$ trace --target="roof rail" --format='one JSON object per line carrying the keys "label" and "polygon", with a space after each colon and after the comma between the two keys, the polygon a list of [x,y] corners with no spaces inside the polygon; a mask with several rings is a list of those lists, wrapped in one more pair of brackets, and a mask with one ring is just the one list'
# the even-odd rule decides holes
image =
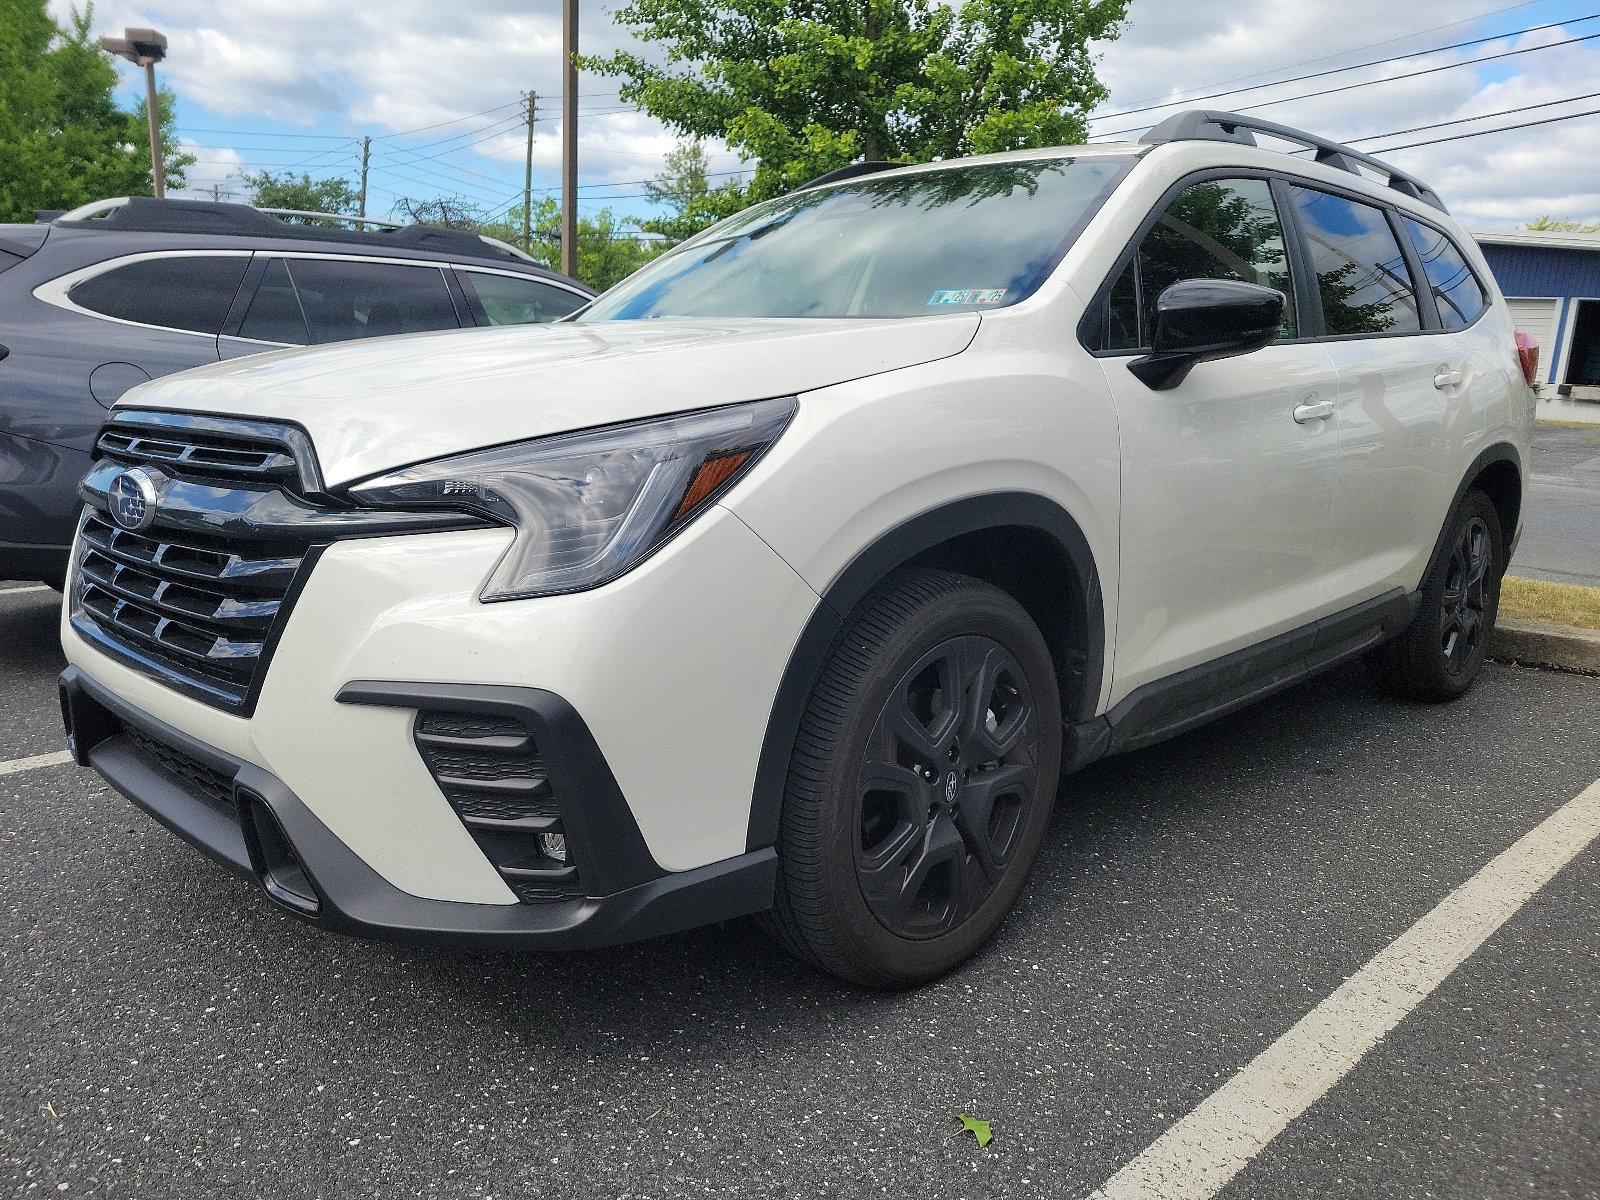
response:
{"label": "roof rail", "polygon": [[908,164],[869,160],[848,164],[847,165],[827,172],[812,179],[793,190],[801,191],[854,178],[897,168]]}
{"label": "roof rail", "polygon": [[365,217],[315,211],[273,207],[252,206],[258,211],[279,217],[288,216],[331,220],[360,225],[370,225],[388,228],[403,228],[405,223]]}
{"label": "roof rail", "polygon": [[[213,234],[268,238],[288,238],[368,243],[379,241],[438,253],[469,255],[482,259],[511,259],[542,267],[537,261],[514,246],[471,230],[421,224],[404,225],[384,220],[282,209],[263,209],[244,204],[173,198],[121,197],[92,202],[62,214],[53,223],[120,231]],[[375,226],[374,230],[335,229],[324,226],[290,224],[279,216],[318,218]]]}
{"label": "roof rail", "polygon": [[1417,178],[1382,160],[1349,147],[1290,126],[1230,112],[1214,110],[1188,110],[1164,119],[1140,137],[1141,144],[1155,145],[1184,141],[1219,141],[1250,145],[1258,145],[1253,134],[1258,133],[1296,143],[1314,152],[1314,161],[1360,176],[1359,163],[1386,177],[1388,186],[1402,194],[1421,201],[1441,211],[1449,211],[1435,191]]}

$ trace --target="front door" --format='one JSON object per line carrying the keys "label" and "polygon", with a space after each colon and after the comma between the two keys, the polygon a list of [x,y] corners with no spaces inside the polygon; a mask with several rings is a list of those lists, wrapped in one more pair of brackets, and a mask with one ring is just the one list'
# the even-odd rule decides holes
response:
{"label": "front door", "polygon": [[[1121,566],[1111,702],[1115,703],[1137,687],[1288,631],[1330,611],[1325,585],[1326,551],[1338,467],[1323,417],[1337,387],[1337,373],[1323,345],[1292,341],[1298,329],[1283,231],[1268,181],[1237,177],[1192,183],[1169,202],[1112,289],[1108,311],[1108,343],[1100,361],[1116,405],[1121,437]],[[1276,287],[1289,297],[1282,341],[1255,353],[1196,365],[1174,389],[1153,391],[1128,371],[1128,363],[1149,348],[1157,295],[1171,283],[1193,278],[1229,278]]]}

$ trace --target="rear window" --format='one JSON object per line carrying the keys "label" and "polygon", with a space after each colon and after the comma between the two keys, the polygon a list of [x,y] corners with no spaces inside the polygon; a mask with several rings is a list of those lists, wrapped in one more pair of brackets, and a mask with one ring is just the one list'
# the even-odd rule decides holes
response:
{"label": "rear window", "polygon": [[117,267],[75,284],[69,291],[69,299],[78,306],[103,315],[144,324],[213,335],[220,332],[248,264],[248,256],[217,256],[203,255],[147,259]]}

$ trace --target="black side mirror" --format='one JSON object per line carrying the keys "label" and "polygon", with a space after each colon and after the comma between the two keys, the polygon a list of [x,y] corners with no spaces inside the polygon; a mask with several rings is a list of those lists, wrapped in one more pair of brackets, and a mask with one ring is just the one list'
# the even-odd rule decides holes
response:
{"label": "black side mirror", "polygon": [[1234,280],[1183,280],[1166,288],[1158,297],[1153,353],[1129,363],[1129,370],[1150,388],[1161,391],[1179,385],[1195,363],[1250,353],[1275,341],[1280,332],[1286,300],[1283,292]]}

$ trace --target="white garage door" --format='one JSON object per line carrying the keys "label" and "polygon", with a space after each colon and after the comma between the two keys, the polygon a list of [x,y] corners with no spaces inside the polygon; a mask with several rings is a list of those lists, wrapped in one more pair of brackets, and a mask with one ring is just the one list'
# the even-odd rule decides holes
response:
{"label": "white garage door", "polygon": [[1558,351],[1556,344],[1557,323],[1559,304],[1558,299],[1534,298],[1508,298],[1507,303],[1516,327],[1527,332],[1536,338],[1540,347],[1540,379],[1545,380],[1550,379],[1550,372]]}

